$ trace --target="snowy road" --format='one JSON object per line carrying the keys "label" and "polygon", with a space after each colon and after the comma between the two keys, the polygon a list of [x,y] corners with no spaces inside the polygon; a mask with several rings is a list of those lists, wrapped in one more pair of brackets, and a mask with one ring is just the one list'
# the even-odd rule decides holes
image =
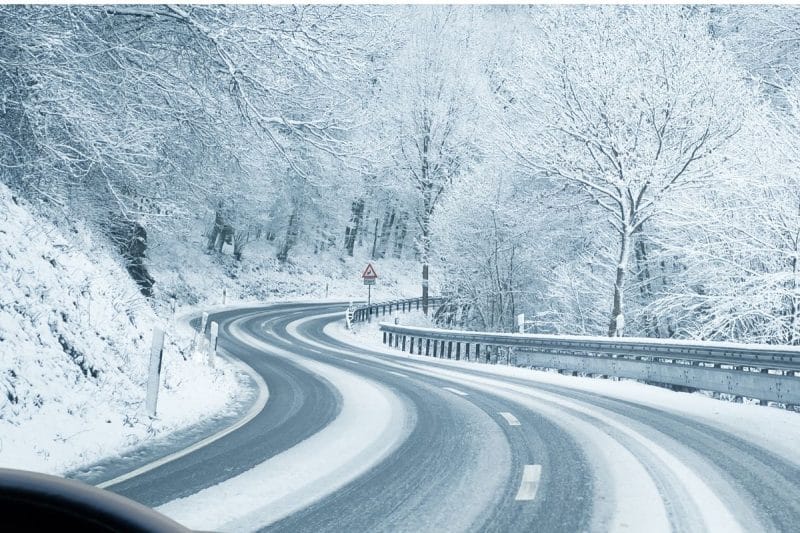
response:
{"label": "snowy road", "polygon": [[[715,423],[648,403],[482,371],[477,367],[352,347],[329,325],[340,317],[331,304],[279,304],[267,308],[220,312],[215,318],[223,324],[222,346],[261,373],[269,388],[269,404],[253,421],[209,446],[111,488],[154,507],[194,528],[236,530],[265,528],[276,531],[462,531],[466,530],[537,531],[791,531],[800,520],[800,461],[795,454],[771,451],[754,439],[729,431],[731,419]],[[726,405],[723,415],[752,407]]]}

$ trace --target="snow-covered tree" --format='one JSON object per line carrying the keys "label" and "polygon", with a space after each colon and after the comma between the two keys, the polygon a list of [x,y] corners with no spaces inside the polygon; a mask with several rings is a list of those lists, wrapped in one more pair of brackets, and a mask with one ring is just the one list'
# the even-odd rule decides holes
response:
{"label": "snow-covered tree", "polygon": [[[652,304],[653,312],[668,317],[676,323],[677,334],[697,338],[800,344],[800,167],[800,90],[791,87],[781,97],[788,105],[788,113],[765,106],[758,109],[737,140],[742,149],[731,157],[732,168],[706,190],[694,192],[668,217],[671,237],[665,241],[663,256],[681,266],[671,273],[671,287]],[[693,201],[693,209],[686,208]]]}
{"label": "snow-covered tree", "polygon": [[423,306],[426,313],[431,249],[431,219],[444,193],[478,156],[479,147],[476,141],[477,115],[477,96],[482,81],[471,42],[470,23],[475,19],[453,7],[427,7],[408,14],[408,41],[390,68],[392,84],[387,86],[383,95],[388,108],[386,132],[396,138],[395,159],[398,190],[413,191],[416,205],[412,209],[417,231],[417,244],[422,266],[422,288]]}
{"label": "snow-covered tree", "polygon": [[740,128],[743,99],[747,94],[735,65],[709,34],[704,17],[675,8],[610,7],[556,12],[544,19],[539,28],[522,43],[527,47],[513,91],[518,97],[513,108],[519,113],[511,131],[519,161],[536,174],[565,181],[593,200],[598,216],[613,229],[617,239],[609,335],[621,335],[625,327],[624,296],[635,239],[664,207],[664,199],[690,187],[702,187],[724,157],[723,149]]}

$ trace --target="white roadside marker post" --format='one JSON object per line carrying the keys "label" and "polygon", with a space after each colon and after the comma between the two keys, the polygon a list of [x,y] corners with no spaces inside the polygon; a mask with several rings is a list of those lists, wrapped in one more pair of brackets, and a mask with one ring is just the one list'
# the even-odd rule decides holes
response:
{"label": "white roadside marker post", "polygon": [[218,329],[218,323],[212,320],[210,327],[210,340],[208,354],[211,367],[215,369],[215,360],[217,347]]}
{"label": "white roadside marker post", "polygon": [[156,415],[157,403],[163,352],[164,334],[164,330],[154,326],[150,358],[149,371],[146,399],[146,408],[149,416],[154,418]]}
{"label": "white roadside marker post", "polygon": [[354,310],[352,301],[351,301],[346,311],[346,325],[348,330],[352,330],[352,323],[354,316]]}
{"label": "white roadside marker post", "polygon": [[518,315],[517,316],[517,323],[520,335],[525,333],[525,316],[524,314],[520,314]]}

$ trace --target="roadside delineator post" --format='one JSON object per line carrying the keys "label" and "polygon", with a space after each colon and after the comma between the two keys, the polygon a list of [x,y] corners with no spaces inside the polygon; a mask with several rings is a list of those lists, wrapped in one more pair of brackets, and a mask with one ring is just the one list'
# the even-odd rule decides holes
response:
{"label": "roadside delineator post", "polygon": [[210,366],[215,369],[215,359],[217,350],[218,330],[218,323],[212,320],[210,327],[210,338],[208,354],[209,358]]}
{"label": "roadside delineator post", "polygon": [[157,408],[158,391],[160,380],[160,376],[163,354],[164,332],[160,327],[154,327],[150,356],[149,371],[146,396],[146,406],[147,412],[150,417],[155,417]]}

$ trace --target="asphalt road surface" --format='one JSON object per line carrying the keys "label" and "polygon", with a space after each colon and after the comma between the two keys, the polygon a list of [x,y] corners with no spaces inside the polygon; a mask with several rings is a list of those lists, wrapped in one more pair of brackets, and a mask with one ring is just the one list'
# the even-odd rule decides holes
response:
{"label": "asphalt road surface", "polygon": [[[267,531],[702,531],[793,531],[800,522],[800,466],[757,444],[699,420],[638,403],[518,378],[489,375],[473,367],[455,368],[432,358],[414,359],[352,346],[324,333],[326,325],[342,318],[342,304],[286,304],[221,312],[211,317],[220,323],[220,346],[258,372],[269,388],[269,400],[264,410],[242,427],[211,444],[143,474],[111,486],[110,490],[154,507],[219,484],[293,448],[332,423],[342,410],[342,393],[330,381],[283,355],[287,351],[302,359],[335,367],[391,391],[411,422],[402,439],[381,460],[333,491],[285,517],[279,514],[260,525]],[[235,332],[242,331],[261,342],[258,346]]]}

